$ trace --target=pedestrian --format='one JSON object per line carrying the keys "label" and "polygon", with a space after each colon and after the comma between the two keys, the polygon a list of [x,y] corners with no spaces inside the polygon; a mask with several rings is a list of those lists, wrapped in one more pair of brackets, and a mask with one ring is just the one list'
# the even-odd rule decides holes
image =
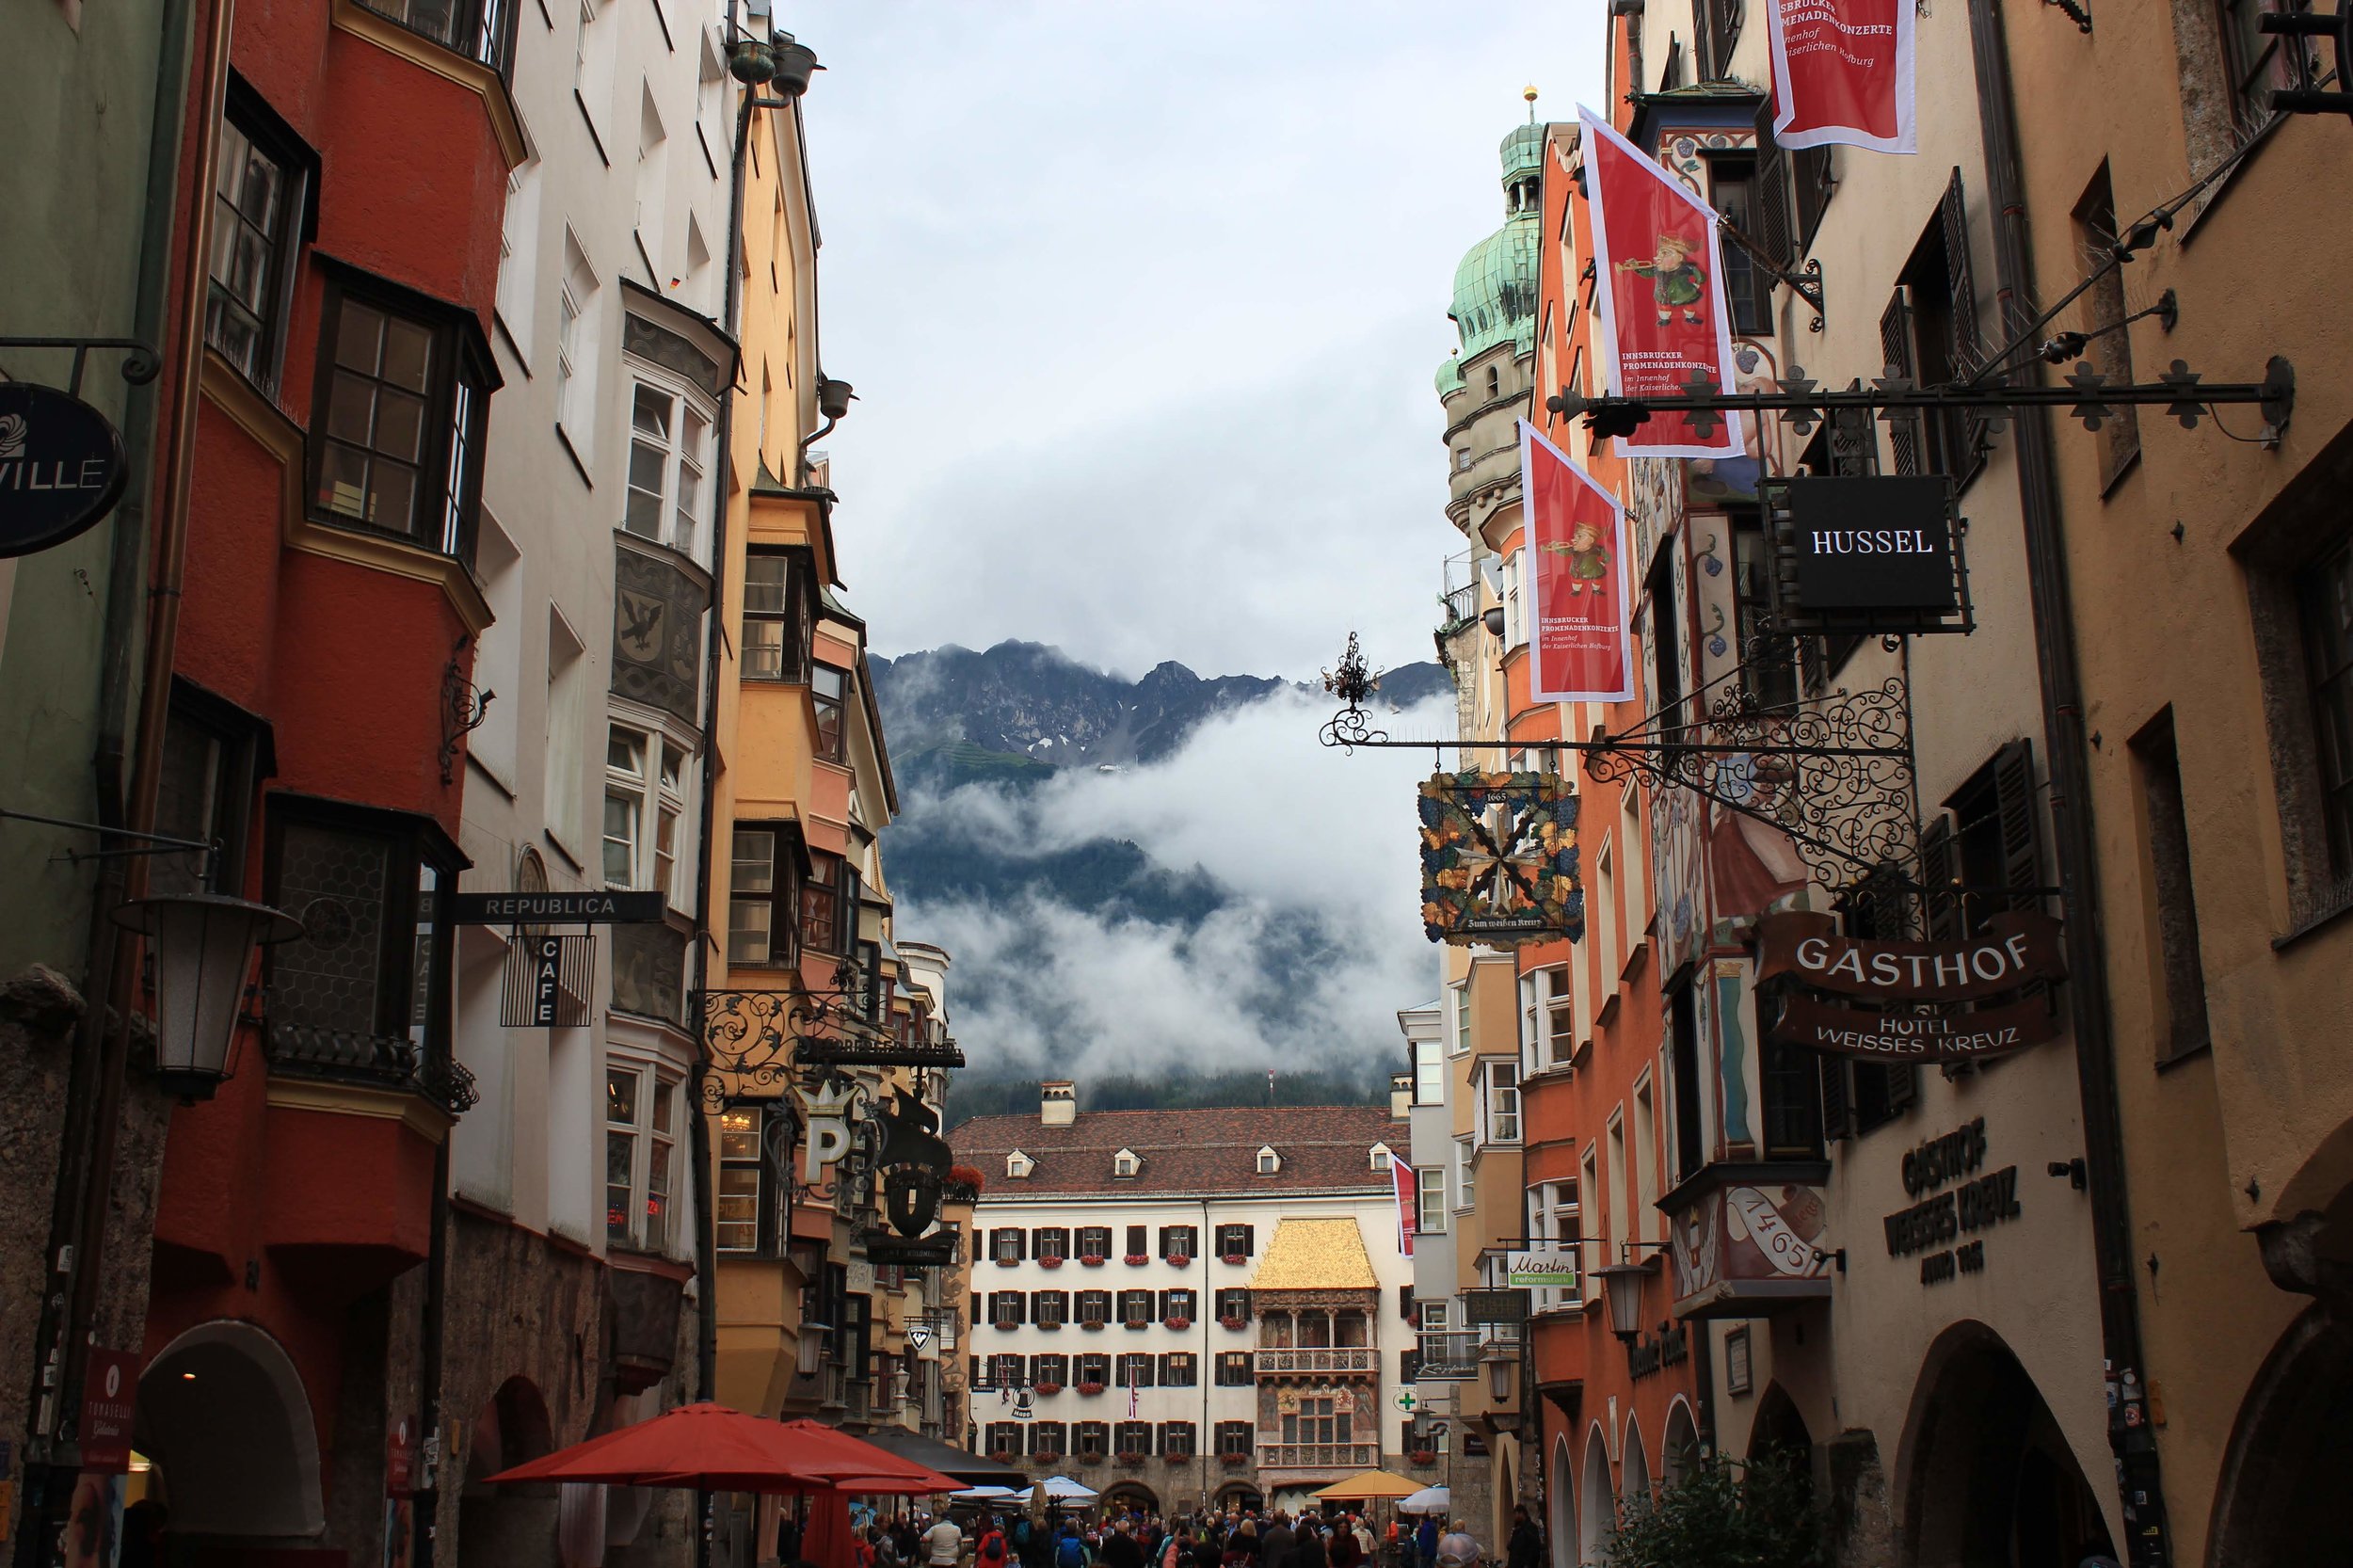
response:
{"label": "pedestrian", "polygon": [[1103,1568],[1145,1568],[1144,1554],[1135,1537],[1130,1521],[1123,1515],[1103,1541],[1100,1557]]}
{"label": "pedestrian", "polygon": [[1259,1539],[1258,1560],[1260,1568],[1296,1568],[1296,1536],[1284,1511],[1277,1510],[1272,1515],[1268,1528],[1261,1532]]}
{"label": "pedestrian", "polygon": [[956,1568],[964,1553],[965,1542],[961,1528],[944,1514],[922,1536],[926,1562],[933,1568]]}
{"label": "pedestrian", "polygon": [[1474,1539],[1457,1522],[1437,1542],[1437,1561],[1440,1568],[1478,1568],[1481,1551]]}
{"label": "pedestrian", "polygon": [[1008,1543],[994,1515],[986,1515],[982,1522],[982,1531],[975,1554],[976,1568],[1006,1568],[1008,1556]]}
{"label": "pedestrian", "polygon": [[1350,1519],[1343,1517],[1333,1530],[1326,1549],[1330,1568],[1359,1568],[1363,1561],[1363,1553]]}
{"label": "pedestrian", "polygon": [[1526,1505],[1515,1505],[1513,1522],[1507,1543],[1506,1553],[1506,1568],[1538,1568],[1543,1560],[1545,1542],[1542,1533],[1534,1524]]}
{"label": "pedestrian", "polygon": [[1321,1521],[1311,1515],[1303,1515],[1295,1536],[1293,1558],[1295,1568],[1328,1568],[1328,1557]]}
{"label": "pedestrian", "polygon": [[1093,1555],[1081,1538],[1078,1524],[1072,1520],[1065,1520],[1055,1546],[1053,1568],[1092,1568]]}
{"label": "pedestrian", "polygon": [[1415,1535],[1415,1545],[1421,1568],[1435,1568],[1440,1532],[1437,1516],[1433,1514],[1424,1514]]}

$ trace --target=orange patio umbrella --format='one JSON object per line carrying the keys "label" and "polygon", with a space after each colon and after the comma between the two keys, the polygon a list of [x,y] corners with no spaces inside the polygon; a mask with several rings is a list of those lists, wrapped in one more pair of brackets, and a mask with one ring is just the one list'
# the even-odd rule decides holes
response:
{"label": "orange patio umbrella", "polygon": [[780,1422],[712,1403],[676,1406],[661,1416],[585,1441],[488,1478],[494,1483],[563,1481],[695,1488],[716,1492],[921,1494],[953,1492],[963,1484],[830,1428],[810,1421]]}

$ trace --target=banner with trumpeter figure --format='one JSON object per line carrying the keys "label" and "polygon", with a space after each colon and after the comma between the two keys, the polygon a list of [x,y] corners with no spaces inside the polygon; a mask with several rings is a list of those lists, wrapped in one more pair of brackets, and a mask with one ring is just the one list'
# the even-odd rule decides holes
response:
{"label": "banner with trumpeter figure", "polygon": [[1766,7],[1772,79],[1774,140],[1785,148],[1801,149],[1838,144],[1905,155],[1916,152],[1914,122],[1914,0],[1773,0]]}
{"label": "banner with trumpeter figure", "polygon": [[[1641,151],[1590,109],[1578,109],[1591,207],[1603,368],[1611,392],[1629,399],[1689,395],[1696,378],[1727,392],[1737,385],[1717,215],[1703,196]],[[1615,455],[1630,457],[1738,457],[1745,455],[1738,414],[1655,413],[1631,432],[1616,436]]]}
{"label": "banner with trumpeter figure", "polygon": [[1532,699],[1560,702],[1625,700],[1633,696],[1627,565],[1628,542],[1624,508],[1613,494],[1593,481],[1529,422],[1519,422],[1529,582],[1534,601],[1529,635]]}

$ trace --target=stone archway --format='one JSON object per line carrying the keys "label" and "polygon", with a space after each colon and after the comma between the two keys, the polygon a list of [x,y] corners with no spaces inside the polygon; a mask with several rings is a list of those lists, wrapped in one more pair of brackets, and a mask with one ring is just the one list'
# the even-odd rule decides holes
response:
{"label": "stone archway", "polygon": [[2282,1333],[2245,1396],[2233,1429],[2217,1490],[2207,1560],[2235,1568],[2298,1568],[2307,1563],[2353,1561],[2353,1517],[2344,1506],[2344,1481],[2353,1474],[2353,1432],[2345,1416],[2353,1403],[2353,1306],[2320,1302],[2310,1307]]}
{"label": "stone archway", "polygon": [[1557,1434],[1553,1445],[1547,1489],[1548,1512],[1547,1525],[1550,1568],[1577,1568],[1582,1556],[1577,1532],[1577,1478],[1566,1434]]}
{"label": "stone archway", "polygon": [[1160,1512],[1160,1504],[1156,1495],[1150,1488],[1136,1480],[1121,1480],[1103,1489],[1099,1506],[1106,1511],[1136,1510],[1148,1514]]}
{"label": "stone archway", "polygon": [[1671,1487],[1680,1483],[1699,1460],[1699,1437],[1691,1407],[1688,1400],[1678,1395],[1671,1407],[1662,1446],[1660,1480],[1663,1486]]}
{"label": "stone archway", "polygon": [[1647,1511],[1653,1504],[1652,1474],[1639,1420],[1630,1413],[1626,1421],[1621,1453],[1621,1506],[1627,1512]]}
{"label": "stone archway", "polygon": [[290,1357],[275,1338],[254,1323],[226,1319],[201,1323],[178,1336],[152,1362],[139,1382],[135,1428],[137,1445],[160,1471],[169,1504],[169,1532],[174,1535],[288,1541],[317,1537],[325,1530],[317,1434],[306,1388]]}
{"label": "stone archway", "polygon": [[[560,1561],[559,1532],[562,1523],[562,1489],[553,1485],[489,1485],[487,1478],[552,1451],[554,1445],[544,1396],[529,1379],[515,1375],[501,1385],[476,1414],[468,1437],[464,1485],[460,1496],[457,1555],[458,1568],[523,1568]],[[587,1532],[587,1520],[574,1519],[574,1531]],[[593,1532],[601,1541],[601,1520]]]}
{"label": "stone archway", "polygon": [[1810,1430],[1794,1400],[1780,1384],[1771,1383],[1760,1397],[1752,1424],[1747,1456],[1752,1462],[1778,1452],[1793,1454],[1802,1465],[1810,1468],[1813,1445]]}
{"label": "stone archway", "polygon": [[1598,1423],[1589,1428],[1577,1509],[1580,1528],[1579,1549],[1582,1563],[1597,1565],[1609,1563],[1609,1544],[1616,1524],[1616,1503],[1611,1481],[1607,1438]]}
{"label": "stone archway", "polygon": [[1918,1568],[2072,1568],[2087,1554],[2114,1551],[2100,1506],[2046,1403],[2016,1357],[1993,1331],[1978,1321],[1952,1324],[1930,1348],[1913,1394],[1902,1451],[1904,1560]]}

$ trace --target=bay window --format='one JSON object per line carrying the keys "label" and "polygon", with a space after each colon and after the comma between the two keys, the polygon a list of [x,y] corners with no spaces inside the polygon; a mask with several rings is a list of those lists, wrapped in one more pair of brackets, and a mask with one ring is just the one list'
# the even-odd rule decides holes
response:
{"label": "bay window", "polygon": [[1489,1062],[1483,1076],[1483,1107],[1485,1122],[1485,1142],[1492,1144],[1518,1144],[1522,1135],[1519,1081],[1519,1064],[1515,1062]]}
{"label": "bay window", "polygon": [[800,880],[799,837],[796,824],[738,824],[732,836],[729,897],[728,963],[732,967],[788,967],[798,961],[797,924],[794,912]]}
{"label": "bay window", "polygon": [[706,504],[712,418],[693,397],[653,382],[639,380],[632,391],[631,448],[622,526],[632,535],[664,544],[693,557],[700,538],[700,520]]}
{"label": "bay window", "polygon": [[765,1224],[771,1204],[768,1169],[763,1154],[763,1108],[753,1106],[728,1110],[719,1116],[719,1153],[714,1221],[717,1248],[724,1252],[757,1253],[772,1245]]}
{"label": "bay window", "polygon": [[602,838],[602,870],[606,888],[659,891],[676,903],[684,891],[675,878],[684,809],[684,749],[658,734],[616,724],[609,728]]}
{"label": "bay window", "polygon": [[317,157],[241,78],[232,78],[226,94],[216,179],[213,250],[208,272],[206,342],[248,379],[267,392],[279,383],[296,260],[314,214]]}
{"label": "bay window", "polygon": [[648,1064],[616,1059],[607,1069],[606,1168],[608,1244],[658,1253],[667,1252],[672,1232],[670,1207],[676,1155],[679,1078]]}
{"label": "bay window", "polygon": [[473,315],[403,288],[341,270],[330,280],[325,310],[312,428],[312,511],[322,521],[389,535],[438,553],[472,561],[488,398],[498,381]]}
{"label": "bay window", "polygon": [[844,708],[849,678],[847,671],[831,665],[817,663],[812,669],[810,683],[814,706],[814,751],[820,759],[839,763],[844,760]]}
{"label": "bay window", "polygon": [[754,548],[747,553],[743,614],[742,671],[744,680],[800,684],[809,681],[814,602],[813,568],[805,551]]}
{"label": "bay window", "polygon": [[810,852],[811,873],[801,888],[798,926],[803,948],[829,954],[847,955],[855,930],[862,879],[842,856],[821,851]]}
{"label": "bay window", "polygon": [[1417,1235],[1442,1235],[1447,1230],[1446,1173],[1444,1167],[1421,1167],[1416,1171],[1417,1208],[1416,1227]]}
{"label": "bay window", "polygon": [[1529,972],[1520,981],[1524,1057],[1535,1071],[1570,1066],[1575,1051],[1575,1031],[1569,972],[1565,966],[1557,966]]}

